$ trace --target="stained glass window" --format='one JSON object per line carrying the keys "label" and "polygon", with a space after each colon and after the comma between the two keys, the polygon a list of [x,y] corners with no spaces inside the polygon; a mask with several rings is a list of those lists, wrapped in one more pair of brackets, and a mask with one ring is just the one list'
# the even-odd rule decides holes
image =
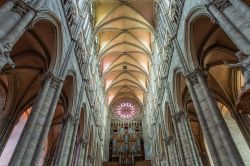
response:
{"label": "stained glass window", "polygon": [[138,107],[134,102],[130,101],[129,101],[125,100],[127,101],[122,101],[117,103],[114,108],[114,115],[118,118],[124,120],[130,120],[135,118],[138,114],[139,110],[138,111]]}

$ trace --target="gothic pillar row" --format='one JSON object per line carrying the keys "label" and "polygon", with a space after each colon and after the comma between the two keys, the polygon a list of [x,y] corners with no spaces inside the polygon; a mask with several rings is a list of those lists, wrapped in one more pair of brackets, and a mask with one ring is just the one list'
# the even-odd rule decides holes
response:
{"label": "gothic pillar row", "polygon": [[210,89],[209,89],[205,80],[205,74],[200,70],[195,70],[194,72],[189,74],[187,77],[188,78],[187,83],[194,105],[196,109],[197,115],[202,128],[203,133],[207,142],[211,156],[215,165],[219,165],[223,164],[230,165],[243,165],[243,162],[235,145],[227,127],[221,113],[219,109],[216,101],[212,95]]}
{"label": "gothic pillar row", "polygon": [[181,143],[181,147],[183,151],[184,156],[183,156],[185,161],[185,165],[202,165],[201,162],[199,155],[197,153],[196,146],[192,137],[192,135],[189,124],[187,115],[186,114],[183,110],[181,110],[179,111],[173,115],[174,120],[175,118],[176,125],[178,129],[180,137],[179,138]]}
{"label": "gothic pillar row", "polygon": [[42,132],[42,128],[45,122],[47,115],[49,106],[53,97],[58,84],[62,81],[61,80],[50,73],[46,74],[45,73],[45,78],[43,86],[40,91],[36,99],[34,104],[33,104],[31,113],[26,123],[23,131],[18,142],[14,152],[13,154],[9,165],[20,165],[23,161],[23,163],[30,162],[34,154],[35,149],[41,133]]}

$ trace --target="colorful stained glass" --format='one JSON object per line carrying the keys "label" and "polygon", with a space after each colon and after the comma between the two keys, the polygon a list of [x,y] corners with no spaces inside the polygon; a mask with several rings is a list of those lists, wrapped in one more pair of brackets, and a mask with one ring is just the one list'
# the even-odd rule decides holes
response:
{"label": "colorful stained glass", "polygon": [[124,120],[130,120],[135,118],[138,114],[139,110],[138,111],[138,107],[134,102],[128,101],[122,101],[118,103],[115,106],[114,111],[114,115],[118,118]]}

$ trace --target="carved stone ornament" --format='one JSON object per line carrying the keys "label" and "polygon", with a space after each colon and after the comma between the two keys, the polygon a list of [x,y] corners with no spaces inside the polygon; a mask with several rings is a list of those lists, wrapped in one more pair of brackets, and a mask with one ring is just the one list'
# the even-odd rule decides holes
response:
{"label": "carved stone ornament", "polygon": [[94,162],[96,158],[95,156],[88,156],[88,161],[89,159],[90,163],[94,163]]}
{"label": "carved stone ornament", "polygon": [[66,113],[63,118],[64,123],[65,122],[70,121],[74,123],[76,123],[79,118],[69,113]]}
{"label": "carved stone ornament", "polygon": [[12,10],[16,12],[21,16],[23,16],[27,13],[32,10],[34,10],[34,8],[33,8],[27,3],[21,0],[17,0],[16,2],[15,0],[15,5]]}
{"label": "carved stone ornament", "polygon": [[170,145],[171,142],[173,138],[172,136],[169,136],[164,139],[166,145]]}
{"label": "carved stone ornament", "polygon": [[79,144],[83,145],[82,146],[82,148],[85,148],[83,149],[87,148],[88,142],[88,140],[84,138],[80,138],[79,140]]}
{"label": "carved stone ornament", "polygon": [[229,0],[213,0],[212,3],[213,4],[221,11],[225,11],[223,10],[230,6],[232,5]]}
{"label": "carved stone ornament", "polygon": [[176,121],[177,122],[181,122],[181,118],[182,120],[185,116],[185,112],[184,111],[180,111],[176,113],[173,115],[173,117]]}
{"label": "carved stone ornament", "polygon": [[50,72],[48,72],[44,74],[43,81],[48,80],[46,79],[51,79],[51,83],[50,86],[54,88],[57,88],[60,83],[64,81],[63,80],[57,77],[52,73]]}
{"label": "carved stone ornament", "polygon": [[189,80],[192,86],[193,86],[199,83],[198,80],[197,75],[196,77],[196,72],[193,72],[191,73],[186,76]]}

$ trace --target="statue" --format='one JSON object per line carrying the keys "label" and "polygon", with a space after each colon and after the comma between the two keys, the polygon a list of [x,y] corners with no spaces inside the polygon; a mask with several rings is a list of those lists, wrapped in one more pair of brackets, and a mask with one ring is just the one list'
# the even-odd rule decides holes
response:
{"label": "statue", "polygon": [[237,57],[239,61],[238,63],[234,64],[228,64],[227,61],[224,61],[224,64],[228,65],[230,67],[234,67],[232,68],[238,67],[242,70],[244,78],[244,84],[240,95],[239,96],[238,101],[236,105],[236,110],[237,110],[241,113],[250,113],[250,104],[248,104],[250,100],[250,56],[245,55],[242,51],[240,51],[235,54]]}
{"label": "statue", "polygon": [[0,42],[0,73],[7,65],[7,67],[11,66],[9,67],[13,68],[15,67],[15,65],[11,59],[9,53],[12,47],[12,44],[9,42],[7,43],[3,46]]}

